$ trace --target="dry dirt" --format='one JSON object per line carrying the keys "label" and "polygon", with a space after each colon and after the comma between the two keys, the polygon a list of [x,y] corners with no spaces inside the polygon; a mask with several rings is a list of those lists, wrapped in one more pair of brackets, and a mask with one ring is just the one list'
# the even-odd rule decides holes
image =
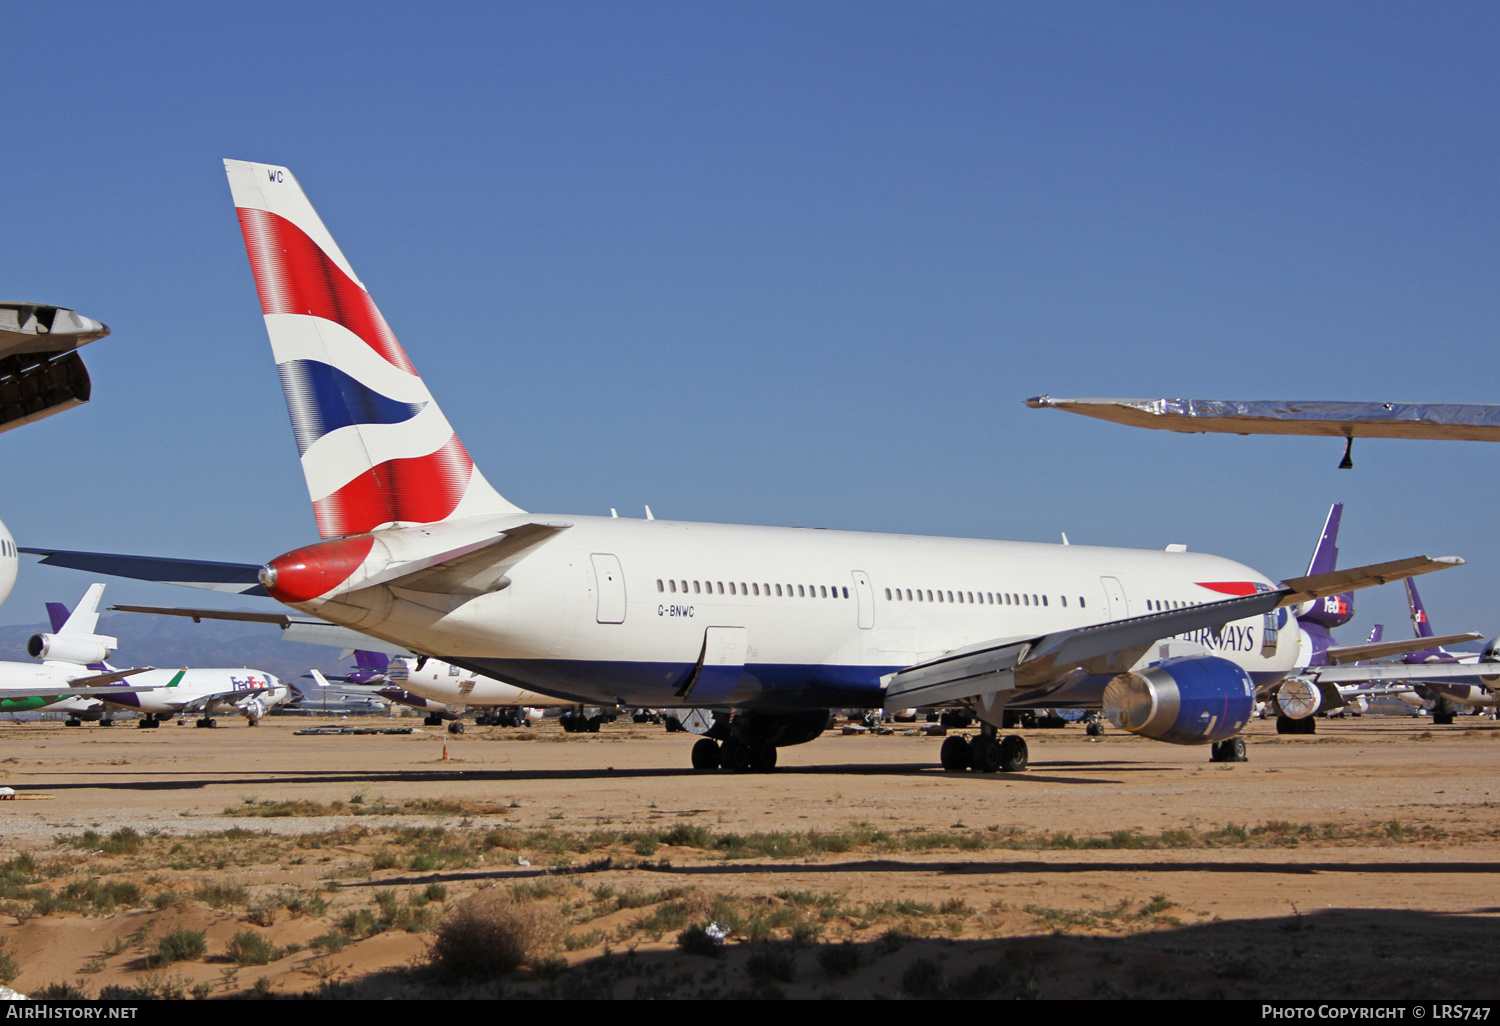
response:
{"label": "dry dirt", "polygon": [[[1027,732],[1032,767],[1020,775],[946,774],[936,768],[940,738],[835,734],[782,752],[774,774],[696,773],[686,767],[691,736],[619,722],[594,735],[565,735],[551,722],[530,731],[473,727],[460,738],[430,727],[408,736],[293,736],[308,719],[270,719],[255,728],[223,718],[219,730],[0,724],[0,781],[33,798],[0,803],[0,861],[28,852],[38,865],[31,888],[133,882],[139,894],[115,906],[36,909],[25,897],[0,903],[0,934],[23,994],[65,983],[93,996],[112,986],[191,996],[247,994],[656,996],[1423,997],[1439,1000],[1495,998],[1500,991],[1492,966],[1500,909],[1500,723],[1466,716],[1447,728],[1399,716],[1321,722],[1315,737],[1276,737],[1269,721],[1252,726],[1249,763],[1210,765],[1207,750],[1159,744],[1115,732],[1089,740],[1080,728]],[[530,969],[463,985],[438,981],[422,969],[434,919],[475,890],[516,887],[562,914],[572,947]],[[151,967],[147,955],[171,928],[205,932],[206,956]],[[727,915],[737,934],[705,956],[678,950],[680,928]],[[335,952],[312,944],[376,899],[406,918],[345,929],[352,939]],[[234,963],[226,949],[245,930],[290,951],[264,965]],[[143,837],[135,851],[112,852],[107,835],[127,826]],[[326,909],[266,909],[290,894],[321,897]],[[702,828],[694,841],[667,843],[676,827]],[[209,884],[234,892],[216,908]]]}

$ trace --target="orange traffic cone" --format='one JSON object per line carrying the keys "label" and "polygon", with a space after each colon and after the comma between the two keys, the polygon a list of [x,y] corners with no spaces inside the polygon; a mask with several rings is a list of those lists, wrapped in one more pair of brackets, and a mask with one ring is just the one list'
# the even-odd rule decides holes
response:
{"label": "orange traffic cone", "polygon": [[447,745],[445,741],[444,745],[442,757],[442,761],[449,761],[449,753]]}

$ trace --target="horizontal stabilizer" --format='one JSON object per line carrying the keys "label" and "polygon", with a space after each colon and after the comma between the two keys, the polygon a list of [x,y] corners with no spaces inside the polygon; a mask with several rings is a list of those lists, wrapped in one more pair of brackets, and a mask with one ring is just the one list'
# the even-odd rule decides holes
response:
{"label": "horizontal stabilizer", "polygon": [[393,656],[407,656],[415,654],[407,649],[322,620],[294,616],[282,613],[221,610],[193,608],[118,605],[110,608],[114,611],[185,617],[200,623],[204,619],[275,624],[282,629],[282,640],[297,643],[322,645],[344,649],[358,649],[381,652]]}
{"label": "horizontal stabilizer", "polygon": [[267,595],[257,580],[261,565],[188,560],[160,557],[147,557],[104,553],[17,547],[18,551],[43,557],[40,563],[105,575],[192,587],[229,593],[252,595]]}
{"label": "horizontal stabilizer", "polygon": [[1197,433],[1265,434],[1452,440],[1500,441],[1500,406],[1479,404],[1445,404],[1321,401],[1084,398],[1060,399],[1045,395],[1025,400],[1028,407],[1058,409],[1134,427]]}
{"label": "horizontal stabilizer", "polygon": [[525,523],[509,529],[500,535],[428,557],[396,565],[359,583],[358,589],[384,585],[415,591],[474,596],[501,589],[508,584],[504,574],[534,549],[571,526],[565,523]]}
{"label": "horizontal stabilizer", "polygon": [[1325,651],[1329,662],[1334,665],[1405,654],[1429,648],[1463,643],[1481,639],[1483,635],[1476,631],[1433,638],[1416,638],[1349,646],[1335,646]]}

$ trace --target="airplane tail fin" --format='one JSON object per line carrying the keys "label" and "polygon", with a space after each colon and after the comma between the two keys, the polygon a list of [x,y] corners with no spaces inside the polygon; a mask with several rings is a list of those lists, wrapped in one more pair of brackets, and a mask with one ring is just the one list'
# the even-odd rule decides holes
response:
{"label": "airplane tail fin", "polygon": [[1405,583],[1412,623],[1417,637],[1425,638],[1435,636],[1424,606],[1416,587],[1410,578]]}
{"label": "airplane tail fin", "polygon": [[365,289],[288,168],[226,159],[225,165],[321,536],[339,537],[397,524],[433,523],[475,515],[523,513],[494,490],[478,470]]}
{"label": "airplane tail fin", "polygon": [[[1305,627],[1311,624],[1323,628],[1324,632],[1347,623],[1354,615],[1354,594],[1350,592],[1315,600],[1307,611],[1299,615],[1298,620]],[[1338,554],[1337,540],[1344,504],[1335,502],[1330,508],[1321,534],[1309,564],[1308,575],[1331,573],[1337,568]]]}
{"label": "airplane tail fin", "polygon": [[1372,628],[1366,644],[1372,644],[1379,643],[1383,637],[1383,624],[1375,624]]}
{"label": "airplane tail fin", "polygon": [[386,653],[364,650],[356,650],[354,653],[356,665],[364,669],[383,671],[388,669],[390,662],[390,658]]}
{"label": "airplane tail fin", "polygon": [[48,612],[51,630],[54,634],[62,630],[70,615],[68,608],[64,603],[54,602],[44,603]]}
{"label": "airplane tail fin", "polygon": [[[94,635],[99,617],[98,606],[105,588],[104,583],[96,583],[89,586],[84,596],[70,616],[66,614],[66,607],[59,603],[48,603],[49,616],[53,616],[54,633],[58,635],[89,636]],[[56,622],[53,606],[57,606],[64,614],[63,621],[59,626]]]}

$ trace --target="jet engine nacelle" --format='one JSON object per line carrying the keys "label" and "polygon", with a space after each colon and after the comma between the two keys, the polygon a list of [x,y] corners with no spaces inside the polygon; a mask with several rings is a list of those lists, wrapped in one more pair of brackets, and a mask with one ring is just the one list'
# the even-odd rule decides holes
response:
{"label": "jet engine nacelle", "polygon": [[1117,727],[1142,736],[1177,744],[1205,744],[1225,740],[1238,734],[1248,722],[1254,708],[1255,685],[1246,671],[1235,663],[1215,655],[1168,659],[1147,669],[1118,675],[1107,685],[1103,698],[1103,712]]}
{"label": "jet engine nacelle", "polygon": [[1303,679],[1291,678],[1282,682],[1276,693],[1276,704],[1281,714],[1292,719],[1304,719],[1317,713],[1321,707],[1323,698],[1322,691],[1314,684]]}
{"label": "jet engine nacelle", "polygon": [[257,723],[267,713],[267,706],[263,698],[255,697],[241,703],[239,708],[241,712],[250,723]]}
{"label": "jet engine nacelle", "polygon": [[47,633],[30,636],[27,643],[27,652],[31,657],[51,661],[58,661],[86,665],[103,662],[119,644],[116,638],[99,635],[60,635]]}

